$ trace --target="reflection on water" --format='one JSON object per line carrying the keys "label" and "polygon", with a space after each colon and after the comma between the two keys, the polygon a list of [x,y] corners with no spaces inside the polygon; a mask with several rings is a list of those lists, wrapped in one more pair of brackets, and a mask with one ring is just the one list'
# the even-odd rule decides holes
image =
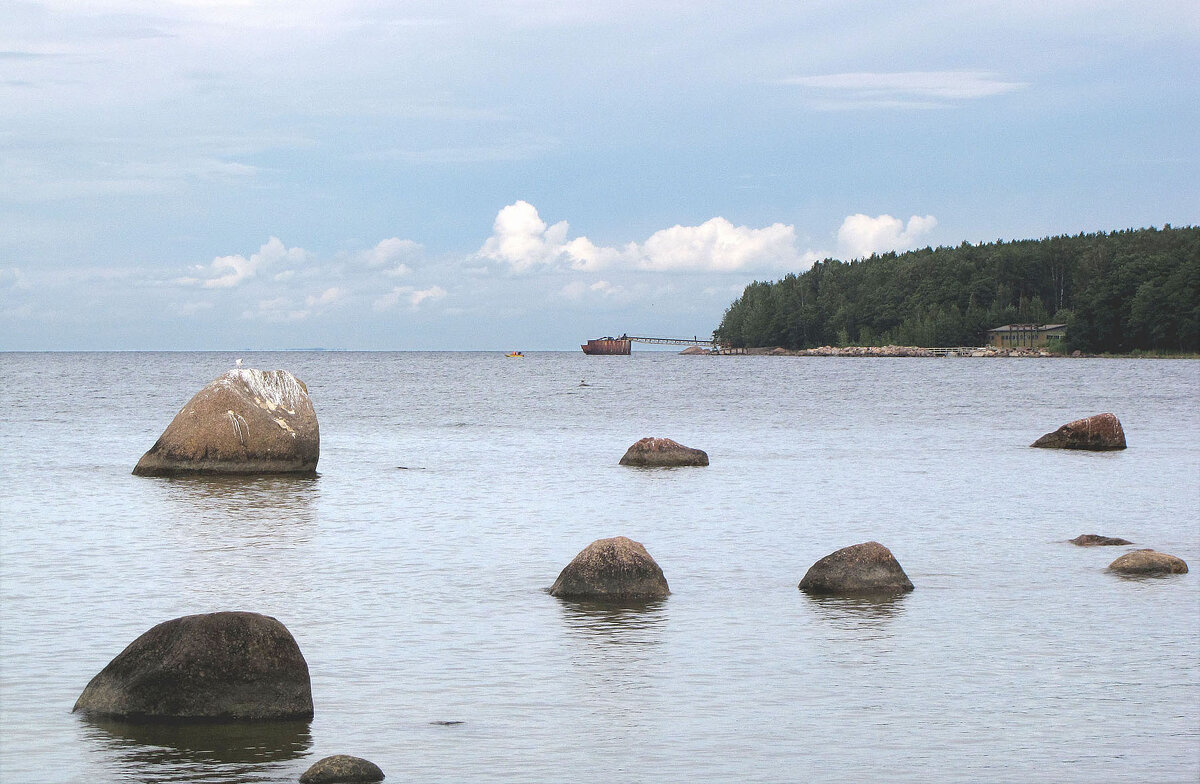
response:
{"label": "reflection on water", "polygon": [[1129,573],[1111,570],[1105,570],[1110,574],[1115,576],[1129,583],[1137,584],[1140,583],[1145,584],[1149,587],[1154,585],[1160,581],[1169,581],[1175,579],[1182,579],[1182,575],[1175,573]]}
{"label": "reflection on water", "polygon": [[560,608],[568,629],[572,635],[592,641],[616,645],[661,645],[661,632],[666,619],[665,609],[666,599],[643,602],[624,602],[620,604],[559,599]]}
{"label": "reflection on water", "polygon": [[227,533],[240,537],[244,546],[265,534],[270,535],[273,542],[275,533],[286,532],[291,543],[299,543],[305,540],[315,519],[315,504],[319,497],[319,479],[310,477],[266,476],[202,476],[181,478],[138,480],[159,482],[161,497],[174,511],[177,519],[202,527],[200,534]]}
{"label": "reflection on water", "polygon": [[219,781],[237,784],[275,779],[274,764],[303,757],[313,745],[309,722],[155,723],[133,723],[114,720],[81,717],[80,723],[85,739],[125,776],[143,782]]}
{"label": "reflection on water", "polygon": [[303,505],[311,502],[319,487],[319,477],[294,477],[283,475],[257,476],[206,476],[191,477],[151,478],[139,478],[139,481],[159,482],[167,500],[183,503],[220,504],[224,506],[259,512],[266,512],[284,509],[293,510],[297,504]]}
{"label": "reflection on water", "polygon": [[908,593],[878,596],[825,596],[809,594],[802,592],[811,608],[823,619],[838,622],[849,622],[856,626],[867,625],[878,625],[891,620],[903,611],[903,602],[909,595]]}
{"label": "reflection on water", "polygon": [[588,695],[587,703],[592,710],[615,717],[627,716],[630,705],[623,695],[650,687],[659,676],[663,666],[663,641],[666,622],[666,599],[647,602],[614,604],[558,599],[570,646],[573,670]]}

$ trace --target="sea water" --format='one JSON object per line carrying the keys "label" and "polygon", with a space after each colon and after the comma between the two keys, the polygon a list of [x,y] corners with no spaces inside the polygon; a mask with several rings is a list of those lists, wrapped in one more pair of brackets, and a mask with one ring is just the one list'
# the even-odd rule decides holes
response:
{"label": "sea water", "polygon": [[[578,354],[577,353],[246,353],[0,354],[0,782],[293,782],[316,759],[339,752],[367,757],[396,782],[790,782],[893,781],[1195,782],[1200,768],[1200,362],[1086,359],[875,359]],[[171,617],[222,609],[274,615],[292,631],[310,666],[315,707],[312,723],[180,726],[90,721],[70,712],[87,681],[144,630]],[[167,479],[134,477],[129,471],[190,397],[241,357],[247,367],[291,370],[308,385],[322,429],[319,479]],[[642,542],[663,568],[673,593],[661,604],[621,610],[563,602],[544,592],[564,566],[590,541],[617,534]],[[890,547],[917,589],[888,603],[808,598],[795,587],[812,562],[837,549],[872,539]],[[1029,449],[1032,440],[1074,418],[1109,411],[1122,419],[1130,448],[1113,454]],[[1131,581],[1104,568],[1129,547],[1079,548],[1064,541],[1083,532],[1118,536],[1186,559],[1190,574]],[[627,446],[645,436],[665,436],[710,453],[707,468],[643,470],[616,465]]]}

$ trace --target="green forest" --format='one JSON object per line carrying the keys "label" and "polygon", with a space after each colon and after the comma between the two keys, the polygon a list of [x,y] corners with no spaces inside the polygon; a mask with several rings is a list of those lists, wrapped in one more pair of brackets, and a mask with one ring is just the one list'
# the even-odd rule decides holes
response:
{"label": "green forest", "polygon": [[795,349],[832,345],[972,346],[985,344],[988,329],[1012,323],[1067,323],[1066,349],[1089,353],[1200,352],[1200,227],[1165,227],[944,247],[883,254],[849,262],[826,259],[802,274],[789,274],[775,282],[753,282],[727,310],[713,336],[718,342],[738,347],[780,346]]}

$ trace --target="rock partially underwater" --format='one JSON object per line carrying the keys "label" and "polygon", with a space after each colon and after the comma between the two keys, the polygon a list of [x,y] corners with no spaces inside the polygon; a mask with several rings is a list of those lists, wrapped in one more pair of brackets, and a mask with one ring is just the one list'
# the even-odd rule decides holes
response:
{"label": "rock partially underwater", "polygon": [[308,666],[292,634],[277,619],[250,612],[220,612],[182,617],[160,623],[137,638],[90,681],[72,709],[92,716],[120,718],[137,721],[208,721],[312,719],[313,707]]}
{"label": "rock partially underwater", "polygon": [[1122,450],[1127,448],[1125,436],[1119,419],[1113,413],[1104,413],[1073,421],[1060,427],[1054,432],[1045,434],[1033,443],[1032,447],[1098,451],[1107,451]]}
{"label": "rock partially underwater", "polygon": [[1178,557],[1148,549],[1140,549],[1125,554],[1119,557],[1110,564],[1108,568],[1114,572],[1127,575],[1142,575],[1147,576],[1177,574],[1184,574],[1188,572],[1187,563]]}
{"label": "rock partially underwater", "polygon": [[305,385],[288,372],[281,370],[233,369],[206,386],[182,408],[151,449],[142,456],[133,471],[136,476],[174,476],[194,474],[287,474],[314,476],[319,457],[319,428],[313,405]]}
{"label": "rock partially underwater", "polygon": [[299,779],[300,784],[355,784],[382,781],[385,777],[381,769],[373,763],[365,759],[349,755],[340,754],[323,758],[311,766]]}
{"label": "rock partially underwater", "polygon": [[672,439],[647,437],[630,446],[619,462],[619,465],[641,467],[660,467],[705,466],[709,465],[709,460],[706,452],[679,444]]}
{"label": "rock partially underwater", "polygon": [[841,549],[817,561],[808,571],[798,586],[799,590],[818,595],[845,596],[884,596],[912,591],[914,586],[889,549],[877,542],[871,541]]}
{"label": "rock partially underwater", "polygon": [[595,541],[578,554],[568,566],[564,568],[549,591],[551,595],[561,598],[605,602],[628,602],[647,601],[665,598],[670,592],[662,570],[642,544],[621,536]]}
{"label": "rock partially underwater", "polygon": [[1082,534],[1075,538],[1067,541],[1073,544],[1086,547],[1097,546],[1120,546],[1134,544],[1130,541],[1122,538],[1104,536],[1096,534]]}

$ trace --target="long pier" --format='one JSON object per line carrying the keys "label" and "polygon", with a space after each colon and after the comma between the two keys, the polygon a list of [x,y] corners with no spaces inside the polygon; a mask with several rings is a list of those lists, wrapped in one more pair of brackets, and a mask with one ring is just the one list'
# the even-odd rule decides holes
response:
{"label": "long pier", "polygon": [[607,336],[603,338],[591,339],[581,346],[585,354],[594,355],[629,355],[632,342],[663,345],[678,345],[694,347],[703,347],[707,350],[715,351],[719,350],[718,344],[710,339],[700,339],[697,335],[690,339],[684,338],[640,336],[631,336],[623,334],[618,337]]}
{"label": "long pier", "polygon": [[716,342],[710,339],[700,339],[694,336],[692,339],[682,338],[650,337],[630,336],[623,336],[621,338],[634,342],[663,345],[700,346],[702,347],[717,348]]}
{"label": "long pier", "polygon": [[[636,342],[648,344],[699,347],[719,354],[739,354],[750,353],[745,349],[722,345],[711,339],[663,337],[643,336],[632,336],[623,334],[618,337],[608,337],[590,340],[582,348],[586,354],[604,354],[629,355],[631,343]],[[979,355],[986,347],[961,346],[955,347],[842,347],[836,348],[827,346],[798,352],[803,355],[816,356],[900,356],[969,357]],[[904,353],[890,349],[905,349]]]}

